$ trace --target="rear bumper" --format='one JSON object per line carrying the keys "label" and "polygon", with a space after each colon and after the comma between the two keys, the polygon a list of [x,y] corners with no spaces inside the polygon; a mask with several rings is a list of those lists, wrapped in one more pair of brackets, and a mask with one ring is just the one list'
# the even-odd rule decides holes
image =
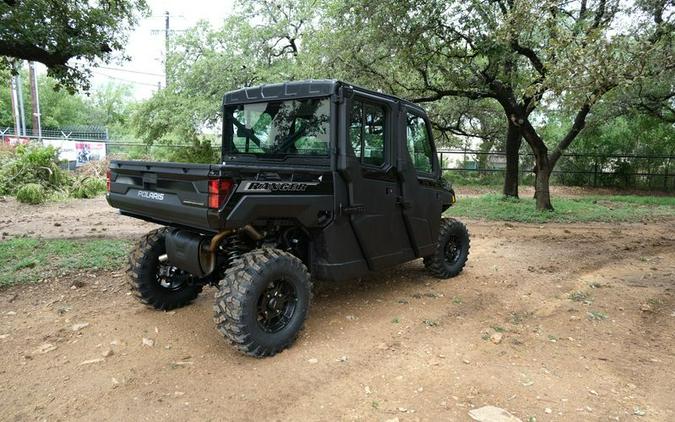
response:
{"label": "rear bumper", "polygon": [[187,227],[212,232],[218,231],[218,219],[216,213],[215,218],[210,218],[208,209],[198,206],[190,207],[180,202],[179,198],[173,195],[164,195],[161,200],[155,199],[151,199],[139,197],[136,189],[130,189],[127,194],[122,194],[111,192],[107,193],[106,198],[109,205],[120,210],[121,214],[164,225]]}
{"label": "rear bumper", "polygon": [[309,228],[320,226],[320,215],[331,215],[334,205],[333,195],[247,195],[230,200],[225,208],[219,211],[196,206],[188,206],[175,195],[165,194],[161,199],[151,199],[139,196],[137,189],[131,189],[125,194],[110,192],[106,196],[109,205],[120,210],[121,214],[168,226],[179,227],[210,232],[215,232],[225,229],[236,229],[261,219],[290,219],[298,221],[302,226]]}

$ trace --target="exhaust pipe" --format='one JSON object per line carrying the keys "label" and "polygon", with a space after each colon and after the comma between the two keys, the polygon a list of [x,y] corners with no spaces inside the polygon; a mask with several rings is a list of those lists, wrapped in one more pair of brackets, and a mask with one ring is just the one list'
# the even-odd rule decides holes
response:
{"label": "exhaust pipe", "polygon": [[258,232],[253,226],[249,225],[245,225],[241,230],[247,234],[251,239],[257,241],[262,239],[263,235]]}
{"label": "exhaust pipe", "polygon": [[[184,230],[174,229],[167,233],[165,240],[166,249],[167,253],[159,257],[160,262],[165,262],[169,261],[175,266],[200,278],[206,277],[214,271],[217,262],[216,255],[220,242],[227,236],[237,232],[234,230],[224,230],[213,236],[210,240],[206,237],[196,233]],[[255,241],[261,240],[264,236],[249,224],[239,230],[244,233],[250,238]]]}

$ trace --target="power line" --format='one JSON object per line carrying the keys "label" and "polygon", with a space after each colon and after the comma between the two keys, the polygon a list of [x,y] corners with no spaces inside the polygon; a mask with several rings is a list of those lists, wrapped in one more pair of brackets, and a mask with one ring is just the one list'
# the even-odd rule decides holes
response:
{"label": "power line", "polygon": [[127,69],[117,68],[112,67],[98,66],[99,69],[103,69],[117,71],[131,73],[146,75],[164,77],[164,74],[140,71]]}
{"label": "power line", "polygon": [[[163,14],[159,15],[152,15],[148,17],[150,18],[160,18],[164,19],[166,15],[167,14]],[[186,18],[185,15],[171,15],[172,17],[177,18],[184,19]]]}
{"label": "power line", "polygon": [[137,81],[121,78],[115,77],[107,74],[101,73],[97,73],[98,75],[106,77],[110,79],[116,80],[120,81],[139,85],[143,85],[157,87],[156,83],[143,82]]}

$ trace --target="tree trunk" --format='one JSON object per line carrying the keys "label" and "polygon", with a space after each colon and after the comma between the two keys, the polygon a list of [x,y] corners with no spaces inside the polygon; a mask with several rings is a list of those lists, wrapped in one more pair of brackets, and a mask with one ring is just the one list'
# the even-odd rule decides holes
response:
{"label": "tree trunk", "polygon": [[519,155],[518,155],[522,140],[522,136],[519,128],[509,120],[506,142],[506,165],[503,192],[504,196],[518,198],[519,170]]}
{"label": "tree trunk", "polygon": [[549,183],[552,167],[549,161],[547,151],[534,150],[536,160],[535,173],[535,191],[536,209],[542,211],[553,211],[554,209],[551,203],[550,196]]}

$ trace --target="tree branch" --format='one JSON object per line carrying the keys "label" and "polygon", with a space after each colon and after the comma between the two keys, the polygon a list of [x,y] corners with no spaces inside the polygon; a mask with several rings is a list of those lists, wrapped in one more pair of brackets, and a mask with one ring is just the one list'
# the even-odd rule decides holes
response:
{"label": "tree branch", "polygon": [[493,98],[492,94],[487,92],[452,89],[444,89],[433,86],[429,81],[428,72],[423,68],[418,68],[417,70],[422,77],[424,84],[424,89],[433,92],[433,94],[411,99],[412,102],[418,103],[422,103],[436,101],[446,97],[460,97],[474,99]]}
{"label": "tree branch", "polygon": [[527,116],[533,111],[535,107],[537,102],[541,100],[543,96],[548,89],[544,83],[545,79],[543,76],[538,78],[530,84],[530,87],[534,85],[539,84],[539,86],[533,94],[528,96],[523,96],[522,107]]}
{"label": "tree branch", "polygon": [[[59,67],[66,66],[67,62],[72,56],[67,53],[62,52],[58,53],[52,53],[44,49],[34,45],[16,40],[13,42],[9,43],[5,41],[0,41],[0,56],[16,57],[17,58],[32,61],[37,61],[42,63],[49,67]],[[109,52],[110,48],[104,49],[102,48],[101,52]]]}
{"label": "tree branch", "polygon": [[606,0],[600,0],[598,6],[598,8],[595,15],[594,20],[592,27],[593,28],[598,28],[602,22],[603,19],[605,14],[606,8]]}
{"label": "tree branch", "polygon": [[579,21],[583,20],[585,17],[587,9],[587,0],[582,0],[580,6],[578,18]]}
{"label": "tree branch", "polygon": [[528,47],[525,47],[519,44],[518,40],[512,38],[510,45],[513,50],[519,54],[524,56],[528,58],[533,67],[541,76],[545,76],[546,72],[546,68],[534,50]]}
{"label": "tree branch", "polygon": [[635,108],[641,110],[647,114],[669,123],[675,123],[675,108],[669,104],[675,95],[675,92],[671,92],[667,94],[658,96],[654,95],[646,94],[643,99],[636,104]]}
{"label": "tree branch", "polygon": [[456,125],[443,125],[439,123],[432,121],[432,126],[439,131],[444,134],[446,133],[450,133],[454,135],[466,137],[473,137],[483,139],[490,139],[490,137],[486,135],[475,133],[470,133],[466,131],[460,127]]}
{"label": "tree branch", "polygon": [[475,99],[491,98],[495,97],[491,94],[486,92],[472,91],[459,90],[451,89],[440,89],[436,90],[435,89],[433,94],[426,96],[419,97],[411,99],[410,101],[416,103],[424,103],[436,101],[446,97],[460,97],[472,99],[477,100]]}
{"label": "tree branch", "polygon": [[559,158],[561,157],[564,150],[570,145],[585,126],[586,122],[586,118],[591,108],[591,103],[586,101],[580,109],[575,117],[573,125],[563,139],[562,139],[551,153],[549,157],[549,162],[551,163],[551,167],[554,167]]}

